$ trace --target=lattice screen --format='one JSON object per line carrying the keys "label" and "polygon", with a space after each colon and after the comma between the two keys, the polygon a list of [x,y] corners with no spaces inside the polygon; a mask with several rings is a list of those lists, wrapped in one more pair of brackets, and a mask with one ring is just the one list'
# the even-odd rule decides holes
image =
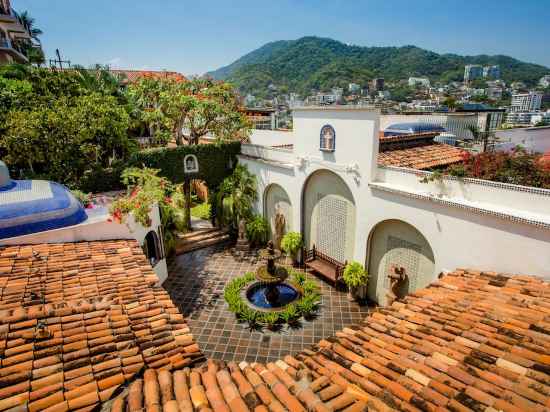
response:
{"label": "lattice screen", "polygon": [[384,287],[389,290],[390,283],[387,275],[390,273],[391,267],[392,265],[404,267],[408,278],[410,292],[416,290],[419,267],[420,266],[419,255],[422,250],[421,246],[400,238],[390,235],[387,239],[387,252],[385,260],[384,277]]}
{"label": "lattice screen", "polygon": [[341,262],[345,261],[346,240],[348,213],[348,203],[344,200],[335,196],[318,194],[318,201],[317,226],[316,230],[317,236],[316,249]]}

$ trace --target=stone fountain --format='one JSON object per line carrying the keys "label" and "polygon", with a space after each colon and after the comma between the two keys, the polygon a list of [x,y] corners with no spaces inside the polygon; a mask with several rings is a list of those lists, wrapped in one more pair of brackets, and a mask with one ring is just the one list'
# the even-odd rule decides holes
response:
{"label": "stone fountain", "polygon": [[289,275],[287,269],[276,264],[281,255],[281,251],[275,249],[272,241],[269,241],[266,249],[261,250],[259,254],[259,258],[266,262],[266,265],[260,266],[257,270],[255,274],[257,281],[246,289],[246,300],[256,309],[267,311],[278,310],[282,310],[285,306],[299,298],[301,294],[298,289],[289,283],[285,282]]}

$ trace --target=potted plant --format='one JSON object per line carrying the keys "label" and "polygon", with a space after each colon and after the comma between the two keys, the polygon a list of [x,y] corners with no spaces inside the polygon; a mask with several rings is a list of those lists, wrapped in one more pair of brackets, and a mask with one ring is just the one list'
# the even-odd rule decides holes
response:
{"label": "potted plant", "polygon": [[246,224],[246,228],[247,236],[249,240],[253,246],[260,246],[264,245],[267,241],[268,233],[268,223],[266,219],[261,216],[256,215]]}
{"label": "potted plant", "polygon": [[366,288],[368,277],[368,275],[363,266],[363,265],[358,262],[352,262],[348,263],[344,269],[343,275],[343,279],[349,290],[349,295],[350,299],[364,299],[366,296]]}
{"label": "potted plant", "polygon": [[281,247],[286,254],[292,259],[292,264],[296,266],[297,260],[297,254],[302,246],[302,235],[298,232],[289,232],[283,236],[281,243]]}

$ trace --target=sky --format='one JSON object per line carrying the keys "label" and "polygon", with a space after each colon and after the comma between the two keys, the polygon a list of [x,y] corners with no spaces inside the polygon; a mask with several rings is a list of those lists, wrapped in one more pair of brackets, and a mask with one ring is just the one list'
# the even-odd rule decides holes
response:
{"label": "sky", "polygon": [[550,67],[550,50],[548,44],[550,37],[550,0],[395,0],[279,0],[275,1],[167,0],[12,0],[12,7],[17,11],[28,10],[44,33],[41,38],[48,58],[53,57],[56,49],[60,50],[63,58],[85,66],[100,63],[116,68],[153,70],[161,69],[178,71],[186,75],[201,74],[225,65],[270,41],[295,39],[308,35],[328,37],[347,43],[363,46],[391,46],[414,45],[441,53],[453,53],[465,55],[486,54],[502,54]]}

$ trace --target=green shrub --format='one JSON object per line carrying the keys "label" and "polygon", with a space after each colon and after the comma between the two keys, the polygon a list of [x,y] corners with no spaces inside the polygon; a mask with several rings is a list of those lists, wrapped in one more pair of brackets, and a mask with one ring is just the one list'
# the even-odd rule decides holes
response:
{"label": "green shrub", "polygon": [[210,219],[210,204],[206,202],[202,202],[204,203],[197,204],[191,208],[191,216],[201,219],[206,220]]}
{"label": "green shrub", "polygon": [[256,215],[246,224],[247,236],[251,243],[256,246],[261,246],[267,242],[268,232],[268,223],[266,219],[260,215]]}
{"label": "green shrub", "polygon": [[281,243],[281,248],[291,257],[295,258],[296,254],[302,246],[303,243],[301,234],[298,232],[289,232],[283,236]]}
{"label": "green shrub", "polygon": [[366,284],[368,279],[368,275],[363,266],[363,265],[358,262],[352,262],[348,263],[344,269],[343,275],[343,279],[346,284],[349,288],[355,288],[362,285]]}
{"label": "green shrub", "polygon": [[243,276],[232,280],[226,285],[224,292],[224,298],[230,309],[240,321],[244,321],[249,323],[250,327],[254,327],[261,323],[271,328],[280,322],[293,323],[297,321],[301,316],[308,317],[318,310],[321,302],[321,298],[317,284],[306,276],[303,272],[291,271],[291,276],[295,284],[302,289],[302,297],[294,303],[287,306],[283,311],[275,312],[266,312],[255,310],[247,305],[241,296],[241,292],[243,288],[255,281],[255,275],[250,271]]}

